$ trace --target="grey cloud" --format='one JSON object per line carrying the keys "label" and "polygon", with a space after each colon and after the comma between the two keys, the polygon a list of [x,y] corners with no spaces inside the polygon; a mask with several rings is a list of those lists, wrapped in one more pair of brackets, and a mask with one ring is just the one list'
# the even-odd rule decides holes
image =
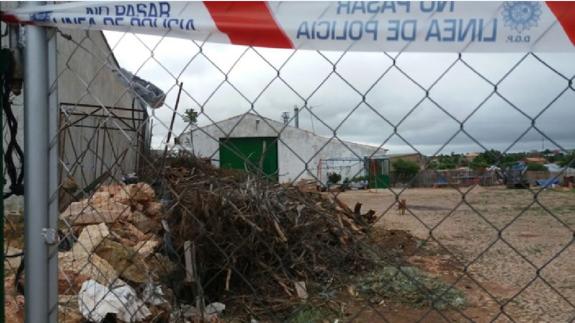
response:
{"label": "grey cloud", "polygon": [[[395,53],[391,53],[391,58],[383,53],[355,53],[300,51],[255,48],[249,50],[237,61],[247,47],[216,44],[203,44],[202,51],[210,60],[198,54],[198,47],[191,41],[179,39],[164,39],[154,36],[137,36],[151,48],[159,43],[154,52],[154,58],[165,67],[150,59],[150,52],[132,35],[127,35],[118,44],[114,52],[121,65],[168,91],[166,106],[154,111],[154,116],[165,124],[155,123],[153,144],[159,146],[165,137],[177,96],[176,78],[184,84],[185,92],[182,96],[174,129],[175,133],[181,133],[187,127],[180,114],[188,107],[205,113],[199,117],[199,124],[204,125],[246,112],[252,108],[263,116],[278,120],[284,110],[293,114],[294,106],[302,107],[307,99],[309,109],[321,120],[311,116],[307,109],[300,112],[300,127],[331,137],[334,133],[321,122],[332,128],[338,127],[337,135],[342,139],[379,145],[393,133],[393,126],[384,121],[379,114],[395,125],[425,96],[425,89],[432,87],[429,92],[430,98],[458,120],[463,121],[490,95],[489,99],[464,123],[464,130],[488,148],[505,149],[530,126],[531,120],[515,109],[513,105],[531,117],[537,116],[546,106],[551,105],[536,121],[536,126],[563,148],[572,149],[575,145],[575,111],[572,107],[575,97],[575,91],[568,82],[575,74],[575,62],[569,54],[537,54],[549,67],[544,65],[536,58],[519,53],[505,54],[463,54],[463,62],[457,62],[458,54],[439,54],[407,53],[397,56],[396,67],[390,68]],[[429,99],[425,99],[397,128],[400,135],[424,154],[435,153],[460,127],[459,123],[442,111]],[[510,150],[526,150],[557,147],[533,129]],[[442,153],[476,151],[482,148],[461,133],[441,151]],[[392,153],[413,151],[400,138],[394,137],[385,144]],[[122,33],[106,33],[113,46]],[[433,85],[448,67],[455,63],[453,67],[437,84]],[[337,62],[335,72],[318,88],[319,84],[333,71],[333,62]],[[489,83],[498,84],[497,90],[508,102],[494,93],[494,86]],[[228,74],[228,79],[234,86],[221,82],[226,78],[221,71]],[[271,83],[280,68],[280,78]],[[349,112],[360,104],[357,110],[348,117]],[[504,77],[512,67],[514,72]],[[361,103],[363,94],[367,104]]]}

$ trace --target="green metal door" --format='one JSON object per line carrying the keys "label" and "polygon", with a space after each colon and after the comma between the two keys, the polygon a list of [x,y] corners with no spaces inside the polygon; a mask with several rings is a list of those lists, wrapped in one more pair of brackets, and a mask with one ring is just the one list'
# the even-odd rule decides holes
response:
{"label": "green metal door", "polygon": [[368,184],[369,188],[390,188],[389,165],[389,159],[368,159],[368,173],[369,177],[368,180]]}
{"label": "green metal door", "polygon": [[274,181],[278,181],[278,151],[277,138],[271,137],[254,137],[250,138],[224,138],[220,139],[220,144],[219,155],[221,168],[244,170],[256,174],[263,175]]}

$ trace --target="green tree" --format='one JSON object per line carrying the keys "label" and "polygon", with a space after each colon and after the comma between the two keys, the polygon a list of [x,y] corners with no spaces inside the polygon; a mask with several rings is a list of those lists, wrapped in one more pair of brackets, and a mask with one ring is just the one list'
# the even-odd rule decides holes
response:
{"label": "green tree", "polygon": [[499,163],[503,158],[504,154],[497,150],[495,150],[491,149],[481,153],[480,155],[484,155],[483,156],[486,162],[490,165],[494,165]]}
{"label": "green tree", "polygon": [[544,165],[535,163],[528,163],[527,166],[527,170],[532,171],[546,171],[547,169]]}
{"label": "green tree", "polygon": [[186,110],[183,117],[184,121],[190,124],[191,125],[196,125],[198,116],[198,113],[193,109],[191,108]]}
{"label": "green tree", "polygon": [[396,180],[403,181],[409,181],[415,176],[416,176],[420,169],[418,163],[408,160],[398,159],[392,163],[393,170],[393,174]]}
{"label": "green tree", "polygon": [[434,169],[444,170],[449,169],[455,169],[458,165],[459,159],[458,155],[456,155],[452,153],[451,155],[440,155],[435,159],[437,164],[436,165]]}
{"label": "green tree", "polygon": [[479,155],[472,160],[469,165],[470,168],[476,170],[484,169],[490,166],[490,164],[487,159],[483,156]]}
{"label": "green tree", "polygon": [[504,154],[499,164],[500,167],[505,168],[506,168],[523,159],[526,157],[526,153],[506,153],[508,154]]}
{"label": "green tree", "polygon": [[341,175],[337,173],[333,172],[327,174],[329,184],[337,184],[341,179]]}
{"label": "green tree", "polygon": [[438,160],[436,159],[432,159],[434,160],[429,161],[426,168],[431,170],[435,170],[439,169],[439,165],[440,165]]}
{"label": "green tree", "polygon": [[563,155],[560,159],[558,163],[561,167],[575,167],[575,151],[573,151],[571,152]]}
{"label": "green tree", "polygon": [[493,165],[496,165],[500,167],[505,168],[524,158],[526,153],[503,153],[497,150],[488,150],[481,153],[469,164],[469,167],[476,170],[486,168]]}
{"label": "green tree", "polygon": [[559,163],[562,159],[564,156],[564,154],[560,153],[559,154],[555,154],[552,152],[550,153],[545,155],[545,156],[549,163]]}
{"label": "green tree", "polygon": [[193,129],[197,124],[198,113],[193,109],[191,107],[190,109],[186,109],[186,110],[183,117],[184,121],[188,123],[192,129],[190,133],[190,139],[192,150],[192,154],[195,154],[195,151],[193,137],[194,137],[193,133]]}

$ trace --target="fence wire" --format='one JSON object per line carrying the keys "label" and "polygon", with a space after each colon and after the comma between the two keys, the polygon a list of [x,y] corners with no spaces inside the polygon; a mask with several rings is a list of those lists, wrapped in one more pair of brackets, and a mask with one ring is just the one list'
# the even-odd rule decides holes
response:
{"label": "fence wire", "polygon": [[[57,193],[60,209],[58,261],[58,311],[61,322],[103,321],[166,322],[226,321],[277,322],[392,322],[396,321],[567,322],[575,320],[574,232],[573,133],[561,128],[573,124],[568,107],[575,96],[573,58],[530,53],[520,55],[368,53],[279,50],[213,44],[134,34],[60,30],[57,35],[57,76],[49,88],[57,94],[60,116],[58,141],[60,182]],[[24,299],[22,285],[23,218],[20,210],[4,213],[5,272],[6,310],[10,320],[22,321]],[[557,168],[542,170],[533,165],[552,163]]]}

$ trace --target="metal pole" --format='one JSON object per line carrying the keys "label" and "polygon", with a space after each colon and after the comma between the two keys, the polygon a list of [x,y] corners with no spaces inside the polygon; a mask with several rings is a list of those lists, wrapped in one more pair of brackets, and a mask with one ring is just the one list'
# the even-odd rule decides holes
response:
{"label": "metal pole", "polygon": [[[48,210],[48,227],[50,231],[56,233],[58,229],[59,207],[59,147],[59,124],[60,114],[58,102],[57,55],[56,42],[57,44],[57,34],[55,29],[49,29],[48,34],[49,38],[48,43],[48,70],[49,90],[48,128],[49,134],[48,138],[49,144],[48,169],[48,193],[50,194]],[[57,323],[58,319],[58,243],[49,244],[48,257],[48,304],[49,314],[48,323]]]}
{"label": "metal pole", "polygon": [[25,172],[25,288],[25,321],[29,323],[46,322],[48,317],[48,248],[46,243],[47,239],[55,238],[47,230],[48,224],[48,176],[49,172],[48,157],[48,136],[49,132],[48,121],[48,54],[46,30],[41,27],[28,25],[26,27],[24,106],[24,138],[26,162],[24,166]]}
{"label": "metal pole", "polygon": [[171,138],[172,133],[176,115],[180,100],[180,98],[183,86],[183,82],[182,81],[179,85],[179,90],[177,96],[174,110],[170,124],[169,131],[167,135],[166,145],[164,151],[162,160],[166,161],[165,160],[167,155],[168,150],[168,146]]}
{"label": "metal pole", "polygon": [[294,112],[295,124],[295,128],[299,128],[299,110],[297,106],[294,106]]}
{"label": "metal pole", "polygon": [[[0,82],[0,131],[4,134],[3,123],[3,110],[4,92],[4,88],[3,83],[4,81],[1,77],[2,82]],[[4,247],[4,209],[3,205],[4,198],[0,202],[0,238]],[[4,248],[0,254],[0,277],[4,282],[4,259]],[[0,168],[3,172],[3,157],[4,153],[3,146],[3,140],[0,140],[0,152],[2,152],[2,156],[0,156]],[[5,304],[5,296],[4,283],[0,288],[0,295],[2,295],[2,304]],[[4,61],[4,54],[0,58],[0,72],[3,72],[5,62]],[[2,189],[2,193],[4,193],[5,179],[3,174],[0,180],[0,186]],[[0,320],[5,320],[4,306],[1,306],[0,311]]]}

